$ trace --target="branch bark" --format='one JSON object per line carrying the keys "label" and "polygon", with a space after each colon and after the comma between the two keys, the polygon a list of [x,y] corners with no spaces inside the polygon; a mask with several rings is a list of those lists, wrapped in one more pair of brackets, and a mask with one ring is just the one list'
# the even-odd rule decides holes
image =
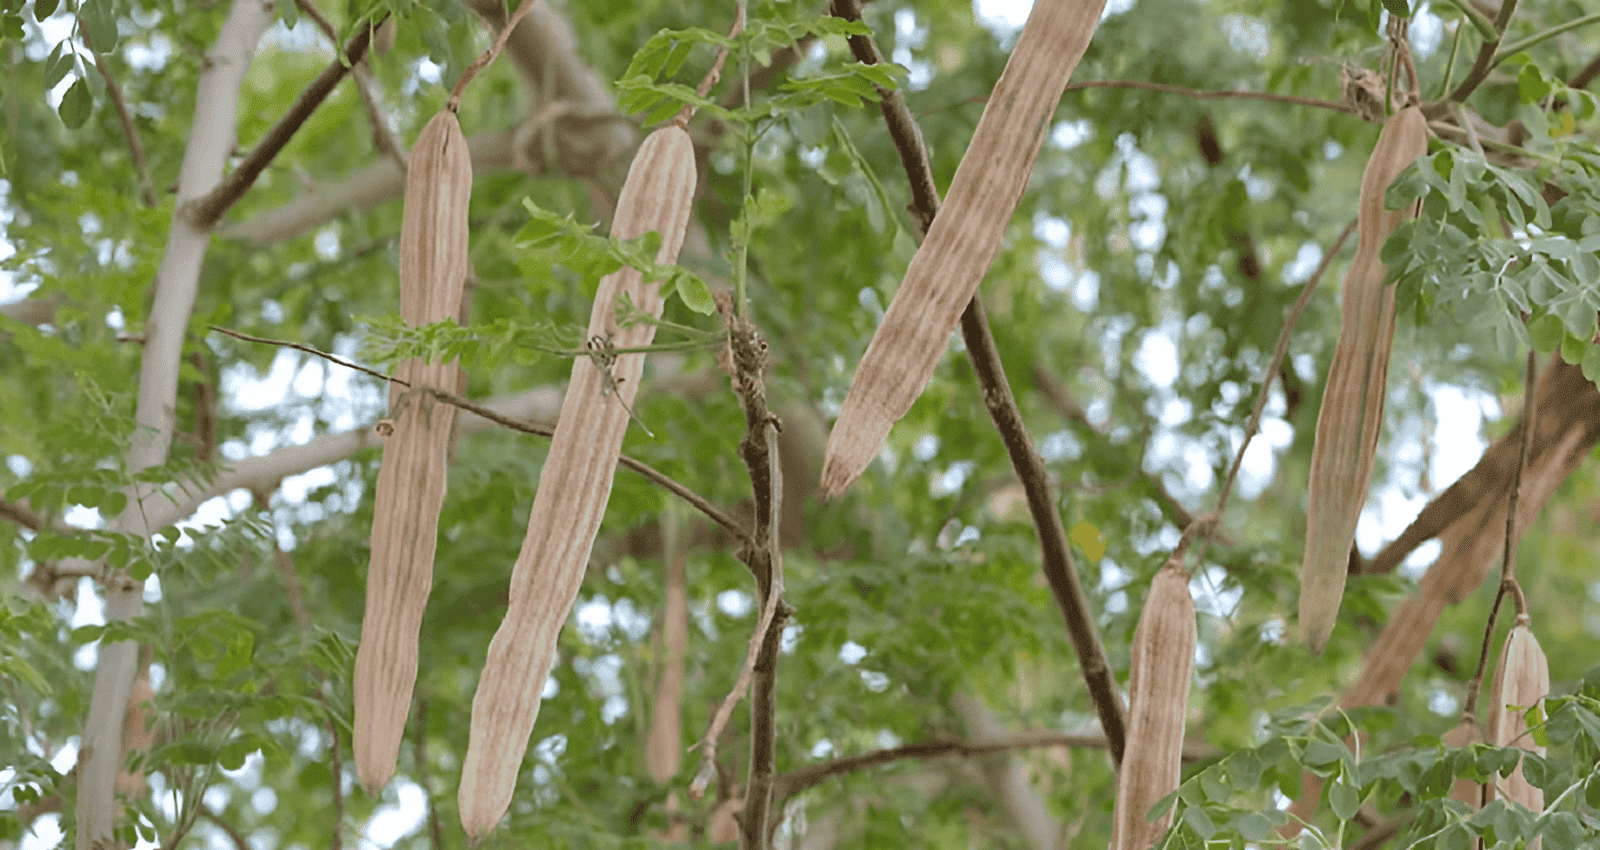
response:
{"label": "branch bark", "polygon": [[[170,450],[183,339],[196,298],[202,261],[209,242],[209,231],[195,227],[182,209],[221,184],[226,160],[235,143],[240,88],[261,37],[275,19],[269,4],[256,0],[234,0],[197,86],[194,126],[178,181],[178,200],[147,323],[135,414],[137,426],[125,461],[131,474],[164,463]],[[124,711],[137,669],[137,645],[126,641],[100,646],[93,696],[85,724],[78,768],[77,850],[92,850],[111,844],[117,809],[114,787]],[[143,582],[125,578],[109,583],[105,592],[105,615],[107,622],[126,622],[143,614]],[[145,515],[145,499],[156,495],[152,487],[140,485],[113,526],[117,531],[151,534]],[[148,498],[152,507],[165,499]]]}

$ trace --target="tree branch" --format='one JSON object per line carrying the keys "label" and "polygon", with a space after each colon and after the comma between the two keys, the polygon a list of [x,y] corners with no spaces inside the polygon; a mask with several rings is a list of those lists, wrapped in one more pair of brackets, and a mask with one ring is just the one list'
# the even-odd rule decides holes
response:
{"label": "tree branch", "polygon": [[[738,449],[751,481],[755,504],[753,528],[738,554],[754,574],[762,610],[739,681],[717,712],[723,720],[739,698],[742,684],[751,679],[751,750],[740,820],[743,850],[760,850],[769,846],[772,830],[769,826],[775,769],[776,722],[776,667],[784,626],[793,611],[784,600],[783,560],[779,537],[781,523],[782,477],[777,451],[778,420],[768,407],[763,377],[769,361],[766,342],[751,324],[738,315],[729,292],[718,292],[715,299],[728,327],[728,362],[734,390],[739,397],[748,424]],[[702,774],[706,760],[714,764],[716,736],[722,731],[713,724],[704,741]]]}
{"label": "tree branch", "polygon": [[[194,227],[181,211],[187,202],[217,187],[236,136],[240,88],[260,38],[274,21],[270,6],[257,0],[234,0],[201,73],[195,97],[195,116],[178,183],[178,204],[156,280],[155,295],[147,315],[135,413],[135,428],[124,464],[132,476],[165,461],[171,448],[182,343],[197,295],[201,265],[210,239],[207,229]],[[118,807],[114,792],[124,712],[137,669],[137,646],[131,642],[101,643],[93,692],[81,742],[76,820],[78,850],[93,850],[111,843]],[[124,577],[106,585],[104,616],[108,623],[125,622],[143,614],[143,582]],[[114,531],[150,534],[145,502],[155,491],[147,485],[134,485],[126,509],[110,524]],[[164,500],[149,499],[151,506]]]}
{"label": "tree branch", "polygon": [[1499,586],[1487,617],[1475,674],[1468,684],[1461,717],[1464,722],[1476,722],[1476,711],[1494,633],[1498,611],[1507,593],[1514,595],[1516,615],[1521,618],[1527,615],[1526,603],[1515,577],[1518,506],[1524,474],[1531,454],[1532,438],[1537,422],[1536,394],[1537,354],[1531,348],[1526,357],[1522,434],[1517,464],[1509,486]]}
{"label": "tree branch", "polygon": [[1270,360],[1265,366],[1263,378],[1240,444],[1221,488],[1215,505],[1209,517],[1202,519],[1199,526],[1193,525],[1185,529],[1185,537],[1197,532],[1200,536],[1200,545],[1196,552],[1195,561],[1197,565],[1202,562],[1206,543],[1221,520],[1249,444],[1259,429],[1260,420],[1274,380],[1281,370],[1292,332],[1323,276],[1355,228],[1358,221],[1352,219],[1326,252],[1318,266],[1303,286],[1299,296],[1285,317]]}
{"label": "tree branch", "polygon": [[[979,741],[954,738],[933,739],[814,763],[778,775],[774,782],[774,800],[781,807],[782,801],[833,778],[902,760],[937,758],[947,756],[972,757],[1020,749],[1055,747],[1089,749],[1106,749],[1109,743],[1102,733],[1075,734],[1044,731],[1030,731]],[[1202,744],[1185,742],[1183,760],[1191,763],[1216,756],[1216,751]]]}
{"label": "tree branch", "polygon": [[[1064,618],[1084,679],[1107,737],[1112,761],[1119,765],[1125,744],[1126,724],[1125,711],[1085,593],[1078,578],[1062,520],[1056,507],[1042,459],[1035,450],[1006,378],[979,296],[974,296],[961,317],[961,331],[987,407],[1025,491],[1041,547],[1042,569]],[[940,204],[922,135],[899,92],[879,88],[880,106],[910,182],[913,198],[913,211],[922,234],[928,231]],[[851,36],[849,42],[855,58],[865,64],[878,64],[884,60],[871,36]],[[833,0],[829,12],[845,20],[861,20],[858,0]]]}
{"label": "tree branch", "polygon": [[226,820],[215,810],[208,805],[201,803],[199,813],[201,817],[214,825],[226,835],[232,843],[236,850],[251,850],[248,840],[239,830]]}
{"label": "tree branch", "polygon": [[0,518],[8,520],[32,531],[37,532],[45,529],[46,525],[45,518],[24,505],[9,501],[4,499],[0,499]]}
{"label": "tree branch", "polygon": [[1422,109],[1425,116],[1430,119],[1444,118],[1449,112],[1451,102],[1463,103],[1487,77],[1496,62],[1496,53],[1518,4],[1516,0],[1503,0],[1494,22],[1494,29],[1500,36],[1482,43],[1478,55],[1463,81],[1444,99],[1423,104]]}
{"label": "tree branch", "polygon": [[238,201],[297,131],[357,62],[365,55],[372,35],[372,27],[361,27],[341,54],[311,82],[274,126],[269,130],[233,171],[205,196],[180,206],[179,212],[192,227],[203,232],[211,230],[231,206]]}
{"label": "tree branch", "polygon": [[[370,51],[363,59],[352,66],[359,94],[370,125],[376,149],[391,160],[403,174],[407,167],[407,153],[381,110],[381,100],[376,91],[377,83],[370,72]],[[295,0],[297,6],[309,16],[337,50],[338,40],[337,29],[312,0]],[[395,24],[392,18],[385,22],[392,28]],[[376,32],[379,27],[375,26],[370,28]]]}
{"label": "tree branch", "polygon": [[1134,80],[1096,80],[1067,84],[1066,91],[1100,88],[1122,88],[1144,90],[1181,95],[1198,100],[1231,99],[1257,100],[1304,106],[1352,114],[1357,114],[1353,107],[1340,102],[1260,91],[1238,90],[1201,90],[1168,84]]}

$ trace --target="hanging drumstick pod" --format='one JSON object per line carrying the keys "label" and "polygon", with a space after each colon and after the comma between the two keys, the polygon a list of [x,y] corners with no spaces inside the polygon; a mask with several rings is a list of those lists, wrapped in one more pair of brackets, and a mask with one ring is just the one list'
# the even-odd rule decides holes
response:
{"label": "hanging drumstick pod", "polygon": [[[612,486],[615,467],[643,370],[645,353],[634,350],[651,344],[657,325],[645,320],[618,327],[614,307],[619,296],[626,296],[637,310],[659,319],[664,309],[659,282],[645,282],[639,270],[626,266],[601,280],[591,312],[587,338],[601,346],[605,357],[575,357],[568,386],[535,497],[525,538],[511,576],[508,610],[491,643],[473,703],[468,747],[458,797],[462,825],[477,839],[493,829],[508,808],[540,704],[540,695],[553,661],[559,634],[575,601]],[[616,239],[631,239],[655,230],[663,238],[655,262],[673,264],[684,241],[697,179],[693,145],[682,118],[649,134],[633,161],[620,196],[611,233]]]}
{"label": "hanging drumstick pod", "polygon": [[[365,610],[353,681],[354,723],[353,746],[358,776],[369,793],[375,793],[387,783],[394,770],[416,678],[419,629],[431,587],[439,518],[445,492],[449,442],[457,410],[419,389],[455,390],[458,364],[410,358],[400,364],[395,377],[412,389],[391,385],[390,432],[385,439],[376,490]],[[426,125],[413,148],[407,173],[400,250],[401,314],[408,325],[421,326],[457,316],[468,273],[468,212],[473,176],[467,145],[455,113],[445,108]]]}
{"label": "hanging drumstick pod", "polygon": [[826,445],[820,492],[826,499],[842,494],[876,457],[893,425],[904,415],[929,382],[962,313],[994,259],[1025,188],[1059,100],[1097,25],[1104,0],[1038,0],[1027,19],[1016,47],[989,98],[971,142],[958,168],[947,196],[865,352]]}
{"label": "hanging drumstick pod", "polygon": [[[1504,747],[1517,747],[1542,756],[1546,748],[1537,744],[1529,733],[1525,715],[1526,710],[1541,704],[1548,695],[1550,686],[1548,662],[1537,639],[1531,630],[1529,617],[1525,614],[1518,617],[1515,625],[1506,638],[1493,677],[1485,727],[1488,744]],[[1521,761],[1502,782],[1486,784],[1483,797],[1485,805],[1499,796],[1511,803],[1517,803],[1538,815],[1543,809],[1543,791],[1524,778]]]}
{"label": "hanging drumstick pod", "polygon": [[1396,177],[1427,149],[1428,131],[1420,107],[1413,104],[1395,113],[1385,123],[1363,174],[1358,213],[1359,241],[1355,258],[1343,281],[1340,331],[1320,408],[1310,468],[1308,517],[1303,558],[1299,616],[1303,642],[1319,654],[1331,635],[1343,595],[1350,549],[1374,466],[1385,401],[1388,365],[1395,329],[1395,287],[1384,283],[1386,271],[1379,254],[1387,238],[1416,210],[1385,210],[1384,194]]}
{"label": "hanging drumstick pod", "polygon": [[1179,557],[1168,561],[1156,574],[1137,625],[1131,650],[1127,744],[1119,772],[1111,850],[1147,850],[1165,834],[1173,819],[1171,810],[1151,823],[1145,817],[1157,802],[1178,789],[1181,776],[1183,741],[1197,635],[1194,604],[1189,588],[1189,576]]}

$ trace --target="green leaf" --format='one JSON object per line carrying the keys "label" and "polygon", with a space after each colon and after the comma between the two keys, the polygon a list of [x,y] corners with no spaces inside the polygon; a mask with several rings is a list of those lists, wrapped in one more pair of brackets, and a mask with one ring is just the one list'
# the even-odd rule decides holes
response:
{"label": "green leaf", "polygon": [[1321,767],[1340,761],[1345,751],[1343,746],[1320,740],[1312,740],[1306,745],[1303,758],[1303,763],[1312,767]]}
{"label": "green leaf", "polygon": [[66,91],[58,108],[58,113],[64,125],[70,129],[76,129],[83,126],[91,114],[93,106],[93,97],[86,79],[80,76]]}
{"label": "green leaf", "polygon": [[1534,347],[1538,352],[1547,354],[1555,350],[1566,337],[1565,327],[1560,317],[1547,313],[1530,321],[1528,328]]}
{"label": "green leaf", "polygon": [[1600,345],[1588,345],[1583,354],[1581,362],[1581,368],[1585,377],[1591,381],[1600,381]]}
{"label": "green leaf", "polygon": [[42,22],[54,14],[59,4],[59,0],[34,0],[33,6],[35,21]]}
{"label": "green leaf", "polygon": [[716,309],[713,297],[708,285],[697,276],[685,272],[674,276],[675,290],[679,297],[688,308],[702,315],[709,315]]}
{"label": "green leaf", "polygon": [[85,0],[79,9],[79,17],[91,42],[92,49],[98,54],[105,55],[113,51],[117,45],[119,37],[115,12],[111,7],[111,0]]}
{"label": "green leaf", "polygon": [[1569,365],[1578,365],[1591,346],[1587,339],[1569,335],[1564,338],[1560,345],[1560,357]]}
{"label": "green leaf", "polygon": [[1342,776],[1330,784],[1328,794],[1329,804],[1336,817],[1343,821],[1347,821],[1353,818],[1360,806],[1361,796],[1358,788]]}
{"label": "green leaf", "polygon": [[1208,840],[1216,834],[1217,830],[1214,823],[1204,809],[1198,806],[1189,806],[1184,811],[1182,817],[1182,823],[1203,840]]}
{"label": "green leaf", "polygon": [[46,90],[53,90],[58,83],[73,69],[76,59],[76,53],[70,49],[71,40],[63,40],[57,44],[46,61],[42,86]]}

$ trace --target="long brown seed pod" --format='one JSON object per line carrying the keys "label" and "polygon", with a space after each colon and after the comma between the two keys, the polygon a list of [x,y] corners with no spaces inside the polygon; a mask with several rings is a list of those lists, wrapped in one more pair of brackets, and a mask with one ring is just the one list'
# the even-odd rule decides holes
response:
{"label": "long brown seed pod", "polygon": [[[539,708],[541,692],[553,661],[558,635],[574,603],[613,482],[613,474],[644,365],[644,353],[635,351],[604,358],[577,357],[533,504],[525,539],[511,576],[508,610],[492,641],[473,703],[469,740],[458,797],[462,825],[476,839],[491,831],[508,808]],[[674,263],[684,240],[697,176],[691,139],[683,127],[673,124],[654,131],[643,143],[629,170],[611,229],[614,237],[627,240],[655,230],[663,237],[656,262]],[[657,326],[644,320],[621,329],[616,323],[615,301],[625,294],[637,309],[659,318],[664,308],[659,283],[645,283],[637,270],[628,266],[602,279],[592,309],[588,333],[618,350],[649,345]]]}
{"label": "long brown seed pod", "polygon": [[1195,608],[1189,589],[1189,576],[1178,560],[1170,560],[1155,576],[1133,639],[1129,680],[1129,718],[1127,743],[1119,774],[1111,846],[1112,850],[1148,850],[1165,834],[1173,819],[1171,810],[1151,823],[1145,817],[1155,803],[1178,789],[1181,773],[1184,729],[1193,671],[1196,636]]}
{"label": "long brown seed pod", "polygon": [[[1547,659],[1531,629],[1527,615],[1521,615],[1506,639],[1494,673],[1485,727],[1487,742],[1496,746],[1520,748],[1543,756],[1545,749],[1534,742],[1528,731],[1524,711],[1541,703],[1549,693],[1550,683]],[[1496,788],[1509,803],[1520,804],[1536,814],[1543,811],[1543,791],[1526,780],[1520,763],[1502,783],[1485,785],[1484,804],[1497,797]]]}
{"label": "long brown seed pod", "polygon": [[893,424],[903,416],[928,383],[966,304],[971,300],[997,252],[1026,184],[1058,101],[1097,24],[1105,0],[1037,0],[1015,48],[990,97],[946,199],[896,293],[857,370],[826,447],[820,492],[828,498],[842,494],[877,454]]}
{"label": "long brown seed pod", "polygon": [[[354,675],[354,752],[359,779],[370,793],[376,793],[392,776],[409,710],[417,670],[418,636],[431,585],[438,520],[445,493],[448,445],[456,411],[416,388],[455,389],[458,368],[454,362],[427,363],[416,357],[400,363],[396,376],[413,390],[391,389],[392,432],[385,441],[377,484],[365,610]],[[473,180],[470,156],[456,114],[444,109],[426,125],[414,146],[407,175],[400,250],[401,314],[410,325],[426,325],[457,315],[468,272],[468,208]]]}
{"label": "long brown seed pod", "polygon": [[1428,133],[1420,107],[1413,104],[1388,118],[1364,171],[1358,211],[1359,242],[1355,258],[1344,279],[1341,327],[1320,410],[1310,470],[1310,488],[1299,613],[1303,641],[1312,652],[1319,654],[1333,631],[1345,584],[1349,552],[1374,465],[1385,400],[1388,365],[1395,327],[1395,287],[1384,285],[1385,269],[1379,255],[1384,243],[1411,211],[1391,211],[1384,208],[1384,193],[1399,173],[1426,151]]}

